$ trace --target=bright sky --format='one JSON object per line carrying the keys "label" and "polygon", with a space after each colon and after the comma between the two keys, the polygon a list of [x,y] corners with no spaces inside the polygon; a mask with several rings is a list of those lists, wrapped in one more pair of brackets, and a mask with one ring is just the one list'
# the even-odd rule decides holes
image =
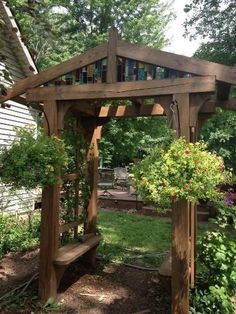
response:
{"label": "bright sky", "polygon": [[183,10],[185,5],[192,1],[189,0],[174,0],[173,7],[176,13],[176,19],[171,23],[170,23],[168,31],[166,33],[167,36],[170,41],[170,45],[165,47],[163,50],[170,52],[187,56],[192,56],[195,51],[196,51],[200,44],[201,43],[197,40],[193,41],[194,40],[191,41],[187,38],[183,38],[184,31],[184,27],[181,25],[184,23],[186,14],[185,14]]}

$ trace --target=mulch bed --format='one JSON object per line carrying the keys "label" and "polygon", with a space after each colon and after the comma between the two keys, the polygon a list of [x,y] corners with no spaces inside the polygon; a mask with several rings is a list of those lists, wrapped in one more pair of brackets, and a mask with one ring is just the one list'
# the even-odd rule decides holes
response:
{"label": "mulch bed", "polygon": [[[127,266],[116,264],[106,264],[98,262],[96,269],[86,269],[82,262],[78,262],[71,265],[64,276],[59,289],[58,296],[59,309],[54,311],[54,313],[87,314],[127,314],[136,313],[143,314],[148,313],[165,314],[169,314],[169,303],[163,293],[159,280],[157,272],[146,271],[125,267]],[[14,255],[10,254],[1,261],[0,276],[0,296],[28,279],[38,271],[38,257],[39,249],[37,248],[27,252]],[[13,300],[11,304],[0,311],[4,314],[22,313],[26,314],[31,313],[48,313],[49,309],[42,308],[35,296],[37,295],[37,282],[34,282],[19,300]]]}

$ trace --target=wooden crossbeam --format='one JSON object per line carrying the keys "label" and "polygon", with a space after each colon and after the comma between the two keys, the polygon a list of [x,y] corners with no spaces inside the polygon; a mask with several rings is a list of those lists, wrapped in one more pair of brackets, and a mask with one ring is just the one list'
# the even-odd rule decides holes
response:
{"label": "wooden crossbeam", "polygon": [[205,77],[200,77],[182,78],[158,80],[143,81],[123,82],[107,84],[106,83],[100,84],[75,85],[67,86],[63,86],[45,87],[29,89],[26,94],[27,101],[61,100],[80,99],[87,99],[91,100],[95,99],[99,100],[104,99],[121,99],[139,97],[149,97],[153,96],[175,94],[189,92],[187,93],[210,92],[215,92],[215,76],[207,76]]}
{"label": "wooden crossbeam", "polygon": [[215,75],[217,80],[222,81],[233,84],[236,84],[236,68],[215,63],[190,57],[187,57],[147,47],[140,47],[137,45],[131,44],[121,40],[118,40],[117,45],[117,55],[123,57],[133,59],[139,61],[173,69],[181,71],[195,74],[204,76],[207,75]]}
{"label": "wooden crossbeam", "polygon": [[9,89],[7,95],[4,97],[0,97],[0,103],[20,95],[24,93],[27,89],[32,88],[39,86],[60,76],[64,74],[85,66],[89,64],[93,63],[98,60],[107,57],[107,42],[91,49],[87,52],[83,54],[75,56],[71,59],[53,67],[45,71],[43,71],[36,75],[19,81],[15,83],[11,89]]}
{"label": "wooden crossbeam", "polygon": [[129,117],[150,116],[160,116],[164,115],[164,111],[160,104],[155,104],[153,105],[142,105],[138,110],[134,105],[128,106],[120,106],[104,107],[104,106],[99,109],[98,116],[100,118],[114,117],[117,118]]}

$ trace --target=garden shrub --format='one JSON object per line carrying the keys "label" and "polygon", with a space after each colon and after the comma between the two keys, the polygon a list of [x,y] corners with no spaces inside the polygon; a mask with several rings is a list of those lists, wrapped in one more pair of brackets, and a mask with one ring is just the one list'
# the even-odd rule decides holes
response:
{"label": "garden shrub", "polygon": [[59,179],[61,171],[68,163],[68,158],[65,149],[64,142],[55,136],[47,137],[41,129],[36,132],[35,128],[26,127],[18,130],[16,139],[12,142],[11,146],[2,148],[0,156],[0,176],[3,183],[11,186],[15,189],[27,188],[32,189],[38,187],[44,187],[60,183],[60,179]]}
{"label": "garden shrub", "polygon": [[40,234],[40,214],[33,214],[30,220],[13,216],[8,215],[0,212],[0,258],[9,252],[18,252],[32,247],[38,243]]}
{"label": "garden shrub", "polygon": [[216,205],[218,209],[218,215],[215,222],[217,227],[212,231],[207,231],[199,243],[199,250],[198,259],[200,266],[201,273],[197,279],[196,287],[192,292],[192,314],[223,314],[234,314],[234,306],[232,302],[232,298],[236,293],[236,212],[236,206],[223,204],[223,202],[218,202]]}
{"label": "garden shrub", "polygon": [[171,203],[181,199],[185,199],[189,201],[195,202],[200,199],[205,200],[211,200],[216,199],[223,195],[216,189],[220,184],[224,183],[226,178],[231,175],[224,170],[224,164],[222,158],[214,154],[207,151],[206,143],[201,142],[193,144],[187,143],[183,137],[169,144],[171,146],[162,147],[158,147],[151,150],[149,155],[133,167],[133,182],[138,192],[144,200],[148,201],[163,207],[169,207]]}

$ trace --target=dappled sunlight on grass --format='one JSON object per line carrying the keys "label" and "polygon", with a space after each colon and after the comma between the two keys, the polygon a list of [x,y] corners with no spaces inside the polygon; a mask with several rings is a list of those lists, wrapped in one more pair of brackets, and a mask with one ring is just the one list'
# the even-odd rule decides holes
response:
{"label": "dappled sunlight on grass", "polygon": [[98,223],[99,229],[102,234],[104,240],[103,241],[99,248],[99,253],[103,255],[106,259],[116,261],[123,261],[131,256],[136,255],[155,254],[162,253],[170,249],[171,242],[171,220],[167,218],[149,217],[125,213],[120,213],[109,211],[100,211],[98,219]]}

